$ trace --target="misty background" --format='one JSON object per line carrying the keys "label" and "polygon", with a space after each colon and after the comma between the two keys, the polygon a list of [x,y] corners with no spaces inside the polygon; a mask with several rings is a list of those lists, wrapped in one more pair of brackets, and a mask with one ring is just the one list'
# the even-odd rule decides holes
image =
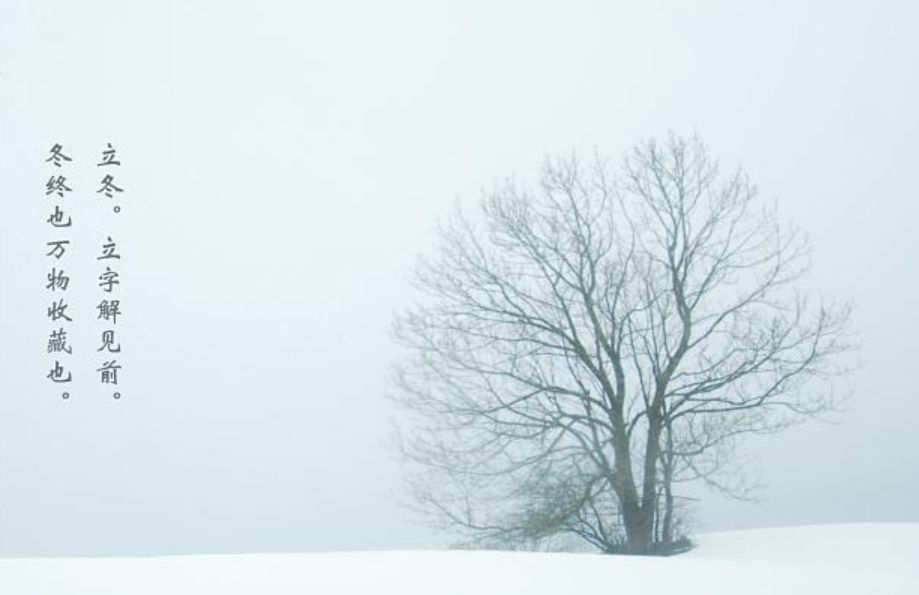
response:
{"label": "misty background", "polygon": [[[433,250],[436,222],[504,176],[533,182],[546,155],[600,153],[616,162],[637,139],[674,132],[699,134],[727,170],[741,163],[785,218],[808,231],[814,247],[810,289],[853,302],[864,365],[838,385],[851,396],[843,413],[744,444],[767,484],[759,504],[732,502],[706,492],[695,516],[697,531],[826,522],[919,521],[918,396],[915,381],[919,236],[917,161],[919,157],[919,4],[912,2],[389,2],[53,2],[0,0],[0,556],[138,554],[437,547],[450,541],[415,524],[401,508],[398,461],[386,445],[394,412],[385,398],[390,364],[399,355],[388,333],[393,312],[414,298],[407,278],[417,255]],[[45,243],[55,235],[45,221],[57,201],[74,211],[74,396],[66,402],[46,377],[49,367]],[[108,233],[120,244],[123,316],[116,324],[123,352],[119,401],[95,378],[94,254]],[[108,141],[117,148],[125,191],[120,215],[99,206],[93,165]],[[74,192],[61,202],[44,197],[47,150],[58,141],[72,158]]]}

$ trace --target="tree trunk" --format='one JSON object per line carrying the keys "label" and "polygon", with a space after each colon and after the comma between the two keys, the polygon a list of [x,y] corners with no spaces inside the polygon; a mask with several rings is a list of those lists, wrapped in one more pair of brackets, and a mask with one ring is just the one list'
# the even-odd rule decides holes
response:
{"label": "tree trunk", "polygon": [[619,419],[613,419],[613,424],[616,429],[612,442],[615,458],[615,478],[614,487],[619,503],[626,536],[626,552],[630,554],[645,554],[650,552],[652,542],[653,522],[653,514],[649,517],[641,499],[632,470],[631,447],[627,433],[624,426]]}
{"label": "tree trunk", "polygon": [[673,513],[674,499],[672,489],[674,456],[673,453],[673,441],[670,424],[668,422],[667,427],[667,451],[662,459],[663,475],[662,480],[665,498],[662,537],[662,545],[668,548],[673,544]]}
{"label": "tree trunk", "polygon": [[628,548],[630,553],[639,554],[645,554],[652,553],[654,524],[657,508],[657,461],[660,454],[660,445],[661,423],[658,415],[649,412],[648,432],[644,457],[642,494],[637,531],[634,536],[627,536],[629,543]]}

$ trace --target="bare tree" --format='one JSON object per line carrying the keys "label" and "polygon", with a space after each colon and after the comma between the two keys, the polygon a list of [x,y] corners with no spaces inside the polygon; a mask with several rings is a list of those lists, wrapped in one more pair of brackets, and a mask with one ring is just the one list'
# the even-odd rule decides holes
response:
{"label": "bare tree", "polygon": [[666,553],[682,535],[680,484],[699,480],[730,495],[745,494],[733,457],[737,439],[745,434],[773,432],[835,406],[832,392],[820,392],[810,381],[838,372],[838,355],[848,350],[849,306],[808,300],[795,284],[806,270],[809,249],[803,234],[778,222],[774,207],[760,204],[755,188],[740,169],[724,177],[699,140],[670,137],[666,142],[640,142],[615,172],[598,160],[586,169],[573,158],[549,162],[535,191],[505,183],[485,196],[478,219],[459,213],[442,228],[439,255],[420,262],[414,279],[421,296],[417,304],[397,317],[394,334],[408,352],[398,369],[395,397],[411,413],[401,431],[416,503],[436,520],[463,533],[472,545],[502,547],[558,547],[559,541],[571,536],[607,552]]}

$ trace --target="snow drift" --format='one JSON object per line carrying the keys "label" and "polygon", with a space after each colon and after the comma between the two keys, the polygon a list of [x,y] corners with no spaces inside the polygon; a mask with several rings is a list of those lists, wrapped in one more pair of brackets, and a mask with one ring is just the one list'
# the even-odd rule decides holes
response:
{"label": "snow drift", "polygon": [[668,558],[563,554],[439,551],[175,556],[143,558],[61,558],[0,560],[0,595],[127,595],[346,594],[401,595],[503,594],[554,595],[573,593],[700,595],[739,594],[919,594],[919,524],[858,524],[797,527],[707,534],[697,537],[698,547],[687,554]]}

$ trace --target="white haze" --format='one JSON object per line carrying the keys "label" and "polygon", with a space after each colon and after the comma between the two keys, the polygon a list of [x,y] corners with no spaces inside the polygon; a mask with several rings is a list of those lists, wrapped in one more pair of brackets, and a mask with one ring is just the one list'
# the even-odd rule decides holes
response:
{"label": "white haze", "polygon": [[[398,463],[385,447],[392,412],[384,398],[389,364],[397,354],[388,334],[391,313],[413,298],[407,278],[416,256],[432,249],[435,222],[503,176],[532,180],[546,155],[599,152],[615,159],[641,137],[697,132],[727,168],[741,163],[787,218],[809,231],[815,249],[810,285],[817,292],[855,300],[864,364],[840,386],[852,399],[832,423],[813,423],[747,445],[767,485],[760,505],[730,502],[708,493],[697,509],[697,527],[707,530],[838,521],[919,521],[919,435],[914,342],[919,333],[919,201],[916,172],[919,155],[919,4],[910,0],[858,2],[302,2],[162,1],[153,2],[0,0],[0,555],[82,555],[400,548],[443,545],[443,538],[413,524],[399,505]],[[70,401],[61,400],[47,381],[45,273],[47,149],[59,141],[84,168],[108,141],[118,147],[127,191],[118,220],[91,210],[89,193],[73,198],[83,209],[75,233],[85,251],[110,228],[123,249],[122,400],[115,401],[87,376],[95,361],[85,321],[77,322],[75,366],[85,372]]]}

